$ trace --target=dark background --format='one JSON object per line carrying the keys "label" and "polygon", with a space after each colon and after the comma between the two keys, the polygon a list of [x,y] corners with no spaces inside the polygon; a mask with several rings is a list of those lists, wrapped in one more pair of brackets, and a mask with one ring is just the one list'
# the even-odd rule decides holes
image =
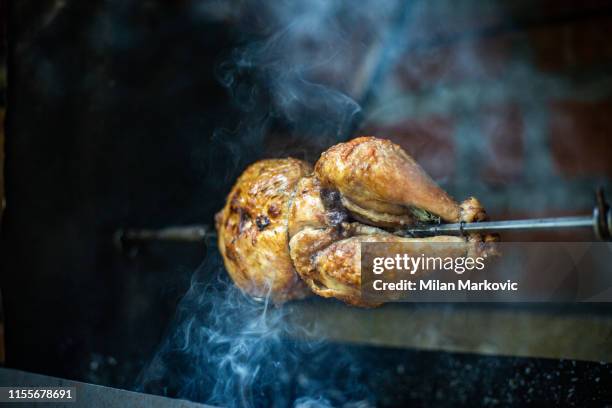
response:
{"label": "dark background", "polygon": [[[22,2],[9,5],[9,70],[11,74],[6,169],[7,208],[4,221],[3,270],[3,291],[6,314],[8,364],[27,370],[96,381],[96,372],[91,365],[120,361],[125,370],[116,370],[99,381],[129,384],[156,344],[177,300],[188,286],[190,276],[204,254],[204,247],[165,247],[133,261],[121,255],[113,246],[112,235],[121,226],[159,227],[171,224],[210,222],[213,212],[222,206],[225,191],[205,173],[206,145],[210,143],[211,130],[233,114],[226,93],[213,74],[214,62],[232,39],[227,26],[219,24],[190,25],[191,15],[177,4],[162,4],[152,10],[108,10],[106,3],[70,3],[54,16],[54,2]],[[114,33],[105,31],[105,22],[114,26],[116,18],[136,28],[129,48],[115,42]],[[198,67],[189,77],[178,75],[186,67]],[[110,21],[104,19],[105,10],[111,14]]]}
{"label": "dark background", "polygon": [[[6,125],[6,206],[2,228],[2,294],[6,331],[7,367],[121,387],[130,387],[160,341],[176,305],[205,254],[205,245],[153,244],[131,258],[113,246],[113,233],[119,228],[212,223],[213,214],[221,208],[230,185],[246,164],[260,157],[292,155],[313,160],[324,147],[360,131],[390,137],[405,146],[444,187],[459,197],[472,193],[480,196],[496,218],[589,212],[595,185],[609,186],[612,167],[610,144],[612,87],[609,78],[611,63],[612,5],[602,1],[584,5],[537,2],[513,7],[507,20],[494,21],[474,16],[421,40],[427,50],[388,69],[391,80],[373,77],[372,84],[351,95],[364,107],[365,119],[356,114],[336,133],[314,122],[323,108],[314,104],[299,107],[300,121],[286,119],[283,110],[261,115],[240,103],[251,92],[223,85],[224,66],[235,48],[269,36],[273,29],[265,10],[235,3],[236,12],[214,17],[198,14],[200,3],[186,0],[133,2],[21,1],[8,3],[8,117]],[[492,357],[358,347],[361,364],[377,374],[362,379],[386,394],[399,396],[388,403],[483,400],[483,390],[477,386],[484,376],[490,398],[511,403],[507,396],[532,393],[536,400],[583,403],[592,399],[609,401],[610,365],[595,363]],[[534,115],[532,94],[510,96],[493,101],[477,99],[472,112],[461,106],[430,112],[424,109],[377,116],[369,113],[384,111],[388,87],[422,99],[423,106],[442,95],[428,91],[427,81],[450,90],[469,85],[477,95],[484,80],[533,88],[547,95],[545,113]],[[452,29],[469,37],[479,70],[463,69],[454,51],[464,45],[452,41]],[[535,74],[516,79],[505,70],[526,54]],[[235,75],[247,83],[258,83],[258,73],[240,71]],[[274,105],[274,94],[258,93],[254,103]],[[341,89],[350,87],[330,73],[317,73]],[[591,239],[586,234],[557,236],[549,239]],[[461,375],[467,365],[478,369],[478,375]],[[409,370],[398,374],[395,370],[400,359]],[[465,164],[478,153],[478,169]]]}

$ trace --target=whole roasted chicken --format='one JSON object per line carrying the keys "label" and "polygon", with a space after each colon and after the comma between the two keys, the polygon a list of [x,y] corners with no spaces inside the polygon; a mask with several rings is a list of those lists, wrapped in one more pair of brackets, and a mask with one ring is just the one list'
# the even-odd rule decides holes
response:
{"label": "whole roasted chicken", "polygon": [[408,238],[393,233],[404,226],[432,222],[474,222],[486,219],[486,213],[478,201],[472,197],[459,204],[443,191],[403,149],[390,141],[373,137],[360,137],[337,145],[323,153],[313,168],[309,163],[291,158],[258,161],[247,168],[232,188],[225,206],[216,216],[219,248],[231,279],[245,292],[256,297],[268,297],[277,303],[305,297],[312,293],[325,297],[333,297],[356,306],[376,306],[361,297],[360,242],[442,242],[465,243],[465,251],[472,251],[475,243],[493,239],[475,234],[467,237],[441,236],[426,238]]}

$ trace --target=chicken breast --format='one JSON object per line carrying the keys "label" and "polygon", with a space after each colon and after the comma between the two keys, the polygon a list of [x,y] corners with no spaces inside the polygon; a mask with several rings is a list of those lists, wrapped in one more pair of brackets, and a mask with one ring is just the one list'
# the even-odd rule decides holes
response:
{"label": "chicken breast", "polygon": [[305,176],[312,172],[312,166],[305,162],[291,158],[287,159],[263,160],[250,165],[239,178],[228,196],[225,206],[215,217],[218,234],[218,246],[222,255],[226,269],[237,286],[245,292],[255,297],[269,297],[275,302],[281,302],[291,299],[303,298],[310,293],[306,286],[296,273],[289,254],[288,235],[289,215],[297,184]]}

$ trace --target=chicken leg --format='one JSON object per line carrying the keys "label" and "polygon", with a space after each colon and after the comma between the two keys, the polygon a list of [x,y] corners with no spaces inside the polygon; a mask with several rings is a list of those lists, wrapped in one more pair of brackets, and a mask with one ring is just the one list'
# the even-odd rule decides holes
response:
{"label": "chicken leg", "polygon": [[476,198],[471,197],[459,205],[429,177],[421,167],[399,146],[387,140],[371,137],[359,137],[348,142],[336,145],[323,153],[315,166],[315,176],[320,181],[322,189],[337,189],[341,195],[342,204],[357,218],[377,226],[394,226],[443,220],[447,222],[472,222],[486,220],[486,213]]}

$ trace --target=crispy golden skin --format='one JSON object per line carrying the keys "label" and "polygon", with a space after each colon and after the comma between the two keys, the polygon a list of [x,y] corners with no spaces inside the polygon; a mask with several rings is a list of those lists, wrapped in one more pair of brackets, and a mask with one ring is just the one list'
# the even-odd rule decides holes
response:
{"label": "crispy golden skin", "polygon": [[430,217],[451,222],[472,222],[486,220],[486,214],[479,201],[472,197],[459,204],[438,187],[411,157],[398,146],[388,141],[371,137],[362,137],[332,147],[322,155],[314,170],[307,163],[293,159],[260,161],[249,167],[238,180],[231,192],[225,207],[217,216],[220,249],[230,276],[243,291],[255,296],[271,296],[275,303],[303,297],[308,293],[306,286],[322,297],[334,297],[356,306],[376,306],[361,297],[360,244],[364,242],[413,243],[419,245],[444,242],[454,243],[447,248],[440,245],[428,246],[435,256],[454,256],[458,243],[465,243],[464,252],[480,251],[479,256],[494,252],[481,242],[493,241],[494,237],[472,234],[468,238],[443,236],[421,239],[400,237],[389,232],[408,224],[431,221]]}
{"label": "crispy golden skin", "polygon": [[237,286],[250,295],[257,297],[269,296],[275,303],[304,297],[310,293],[295,271],[289,255],[288,242],[289,212],[297,183],[306,175],[312,172],[312,168],[308,163],[294,159],[289,159],[263,160],[255,163],[247,168],[234,185],[229,195],[225,206],[216,216],[216,226],[218,233],[218,245],[228,272]]}
{"label": "crispy golden skin", "polygon": [[318,228],[325,228],[329,222],[327,213],[320,195],[320,185],[317,179],[312,176],[308,176],[301,179],[297,184],[295,197],[291,206],[289,216],[289,239],[297,233],[307,227]]}

